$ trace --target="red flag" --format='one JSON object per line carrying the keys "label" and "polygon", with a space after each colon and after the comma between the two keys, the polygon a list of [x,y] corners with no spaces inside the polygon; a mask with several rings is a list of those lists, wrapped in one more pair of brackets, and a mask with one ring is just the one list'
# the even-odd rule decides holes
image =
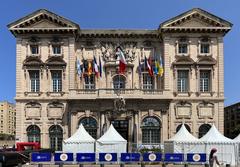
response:
{"label": "red flag", "polygon": [[119,73],[124,73],[125,71],[126,65],[127,63],[123,52],[120,47],[117,47],[117,52],[116,53],[119,58]]}
{"label": "red flag", "polygon": [[151,65],[152,61],[151,63],[151,57],[149,57],[148,61],[146,57],[145,58],[145,62],[147,66],[149,75],[152,77],[153,77],[153,70]]}

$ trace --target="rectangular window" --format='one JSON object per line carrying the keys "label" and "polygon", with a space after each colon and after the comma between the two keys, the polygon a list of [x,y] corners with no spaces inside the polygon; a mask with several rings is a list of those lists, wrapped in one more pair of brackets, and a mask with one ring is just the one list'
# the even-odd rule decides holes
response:
{"label": "rectangular window", "polygon": [[40,54],[39,53],[39,49],[38,45],[30,45],[31,54],[34,55]]}
{"label": "rectangular window", "polygon": [[147,73],[143,73],[143,89],[149,89],[147,90],[152,89],[154,89],[154,83],[153,85],[154,81],[153,77],[152,77]]}
{"label": "rectangular window", "polygon": [[204,71],[200,71],[200,92],[209,92],[210,90],[210,71],[208,70],[202,70]]}
{"label": "rectangular window", "polygon": [[85,75],[84,77],[85,83],[85,89],[95,89],[95,75],[93,74],[89,75]]}
{"label": "rectangular window", "polygon": [[209,54],[210,52],[210,47],[209,43],[201,43],[200,48],[200,53],[203,54]]}
{"label": "rectangular window", "polygon": [[61,54],[61,46],[59,45],[52,45],[52,51],[54,55],[58,55]]}
{"label": "rectangular window", "polygon": [[33,92],[39,92],[40,90],[40,86],[39,71],[37,70],[31,70],[33,71],[29,71],[30,85],[30,91]]}
{"label": "rectangular window", "polygon": [[188,92],[188,86],[189,78],[188,74],[189,74],[188,70],[178,70],[177,73],[178,78],[177,79],[177,86],[178,92]]}
{"label": "rectangular window", "polygon": [[178,46],[178,54],[187,54],[188,52],[188,44],[186,43],[179,43]]}
{"label": "rectangular window", "polygon": [[52,75],[52,87],[53,85],[52,89],[53,87],[53,92],[61,92],[62,90],[62,71],[58,70],[54,71],[51,71]]}

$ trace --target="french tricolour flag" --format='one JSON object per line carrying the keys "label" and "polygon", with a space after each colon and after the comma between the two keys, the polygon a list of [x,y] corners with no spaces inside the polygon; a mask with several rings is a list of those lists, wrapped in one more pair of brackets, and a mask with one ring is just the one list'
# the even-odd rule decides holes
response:
{"label": "french tricolour flag", "polygon": [[118,46],[116,50],[117,52],[116,53],[119,59],[119,73],[124,73],[125,71],[126,65],[127,63],[123,52],[121,48],[119,47]]}
{"label": "french tricolour flag", "polygon": [[94,68],[95,76],[99,77],[98,76],[99,71],[97,63],[95,56],[94,57]]}

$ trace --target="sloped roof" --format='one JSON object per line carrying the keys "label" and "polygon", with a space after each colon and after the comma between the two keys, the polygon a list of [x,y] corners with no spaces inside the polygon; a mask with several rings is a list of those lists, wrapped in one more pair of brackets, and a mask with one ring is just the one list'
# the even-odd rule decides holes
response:
{"label": "sloped roof", "polygon": [[[160,24],[159,29],[159,30],[163,32],[167,30],[171,30],[174,31],[178,30],[182,30],[187,31],[185,30],[190,30],[194,32],[201,29],[204,30],[221,30],[225,32],[228,32],[231,28],[233,24],[227,21],[208,12],[202,9],[198,8],[194,8],[190,10],[183,13],[164,22]],[[193,23],[195,24],[190,24]]]}
{"label": "sloped roof", "polygon": [[232,142],[234,141],[230,139],[221,134],[217,129],[214,124],[213,124],[210,130],[201,138],[199,140],[203,142]]}
{"label": "sloped roof", "polygon": [[95,139],[90,135],[89,134],[85,129],[81,123],[80,125],[76,132],[69,138],[65,140],[64,139],[64,143],[78,143],[91,142],[95,142]]}
{"label": "sloped roof", "polygon": [[57,32],[61,31],[72,32],[79,31],[80,29],[79,25],[63,17],[56,14],[45,9],[40,9],[36,11],[11,23],[7,25],[9,29],[14,35],[29,32],[35,32],[42,33],[46,31],[44,30],[51,32],[57,31]]}
{"label": "sloped roof", "polygon": [[97,142],[104,143],[124,143],[122,142],[126,143],[128,141],[124,139],[115,129],[112,124],[111,124],[109,128],[102,137],[100,137],[97,141]]}
{"label": "sloped roof", "polygon": [[189,132],[186,128],[184,124],[183,123],[180,129],[173,137],[168,140],[168,141],[183,142],[194,142],[199,140],[199,139],[195,137],[190,133]]}

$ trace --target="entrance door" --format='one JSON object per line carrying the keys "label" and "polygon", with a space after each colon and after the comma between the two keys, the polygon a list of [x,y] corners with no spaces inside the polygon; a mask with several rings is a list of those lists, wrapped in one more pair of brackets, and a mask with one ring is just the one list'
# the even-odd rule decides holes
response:
{"label": "entrance door", "polygon": [[126,120],[115,120],[110,123],[112,123],[114,127],[117,131],[124,139],[128,140],[128,121]]}

